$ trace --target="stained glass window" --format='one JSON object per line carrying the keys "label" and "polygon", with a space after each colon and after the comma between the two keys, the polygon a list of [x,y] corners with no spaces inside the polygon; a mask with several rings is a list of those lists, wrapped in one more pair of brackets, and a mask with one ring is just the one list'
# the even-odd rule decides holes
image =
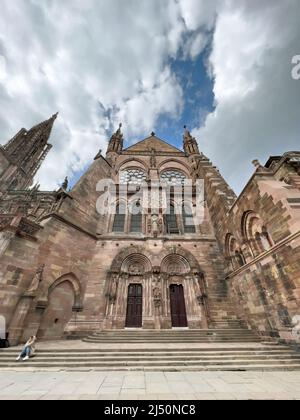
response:
{"label": "stained glass window", "polygon": [[179,231],[177,222],[177,218],[175,213],[175,209],[173,205],[170,205],[170,213],[168,214],[166,214],[166,229],[168,234],[179,234]]}
{"label": "stained glass window", "polygon": [[[131,214],[130,223],[130,232],[141,232],[142,230],[142,212],[140,211],[136,214]],[[141,206],[138,204],[135,205],[139,208]]]}
{"label": "stained glass window", "polygon": [[146,180],[146,175],[145,171],[142,170],[137,168],[128,168],[120,172],[120,183],[123,184],[127,184],[127,183],[140,185],[138,184],[140,184]]}
{"label": "stained glass window", "polygon": [[187,179],[186,175],[182,172],[174,169],[175,170],[169,169],[171,170],[165,170],[160,176],[161,181],[162,181],[170,185],[183,185],[185,179]]}
{"label": "stained glass window", "polygon": [[125,226],[125,206],[123,205],[117,205],[116,210],[116,214],[115,214],[113,226],[112,231],[115,232],[124,232]]}
{"label": "stained glass window", "polygon": [[186,233],[196,233],[195,228],[192,211],[191,207],[189,205],[185,204],[182,208],[182,212],[184,231]]}

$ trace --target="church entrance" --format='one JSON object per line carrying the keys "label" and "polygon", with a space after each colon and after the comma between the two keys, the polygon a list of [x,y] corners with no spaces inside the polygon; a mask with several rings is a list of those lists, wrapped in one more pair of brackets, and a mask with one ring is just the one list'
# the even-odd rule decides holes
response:
{"label": "church entrance", "polygon": [[187,320],[185,303],[184,296],[183,286],[181,285],[176,285],[172,284],[174,285],[170,285],[170,301],[171,311],[172,327],[187,327]]}
{"label": "church entrance", "polygon": [[126,319],[125,327],[137,328],[142,327],[142,284],[130,284],[128,288],[127,308]]}

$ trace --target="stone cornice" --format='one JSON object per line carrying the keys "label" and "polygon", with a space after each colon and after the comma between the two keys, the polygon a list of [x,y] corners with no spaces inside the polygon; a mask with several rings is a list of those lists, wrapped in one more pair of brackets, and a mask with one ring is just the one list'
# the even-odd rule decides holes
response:
{"label": "stone cornice", "polygon": [[155,238],[148,236],[135,236],[128,234],[118,236],[108,235],[103,235],[95,234],[84,228],[72,222],[65,217],[60,215],[56,213],[51,213],[40,220],[42,221],[53,218],[72,227],[77,230],[89,236],[98,241],[107,241],[105,240],[114,241],[139,241],[143,242],[151,240],[155,242],[159,241],[168,242],[217,242],[216,238],[208,235],[204,236],[195,235],[195,237],[186,237],[180,236],[172,237],[161,237]]}
{"label": "stone cornice", "polygon": [[290,235],[278,243],[274,245],[269,249],[261,254],[257,256],[251,261],[247,263],[241,267],[230,273],[226,278],[226,279],[230,279],[234,277],[258,262],[277,251],[281,248],[285,246],[292,241],[297,238],[300,237],[300,231]]}
{"label": "stone cornice", "polygon": [[[180,151],[176,152],[177,151],[172,152],[162,151],[156,151],[156,156],[167,156],[176,157],[180,156],[181,157],[186,157],[186,155],[185,153]],[[145,151],[123,151],[119,154],[122,155],[132,155],[136,156],[140,155],[145,156],[151,156],[151,152]]]}
{"label": "stone cornice", "polygon": [[175,236],[171,238],[162,236],[155,238],[148,236],[134,236],[129,234],[127,235],[114,236],[106,235],[97,235],[97,239],[100,241],[110,240],[111,241],[139,241],[143,242],[147,241],[160,242],[158,241],[167,242],[204,242],[214,242],[218,241],[212,236],[202,236],[197,235],[193,237],[186,238],[182,236]]}
{"label": "stone cornice", "polygon": [[283,154],[281,158],[274,168],[273,170],[267,168],[265,169],[267,170],[263,171],[254,172],[239,195],[227,213],[230,214],[232,210],[233,211],[234,208],[243,197],[243,195],[246,191],[249,186],[256,177],[273,177],[279,170],[286,161],[287,160],[293,157],[299,157],[300,152],[292,151],[291,152],[287,152]]}
{"label": "stone cornice", "polygon": [[274,176],[274,172],[273,171],[271,172],[268,171],[264,172],[256,172],[252,175],[247,183],[239,195],[234,202],[230,209],[229,209],[227,214],[229,215],[233,210],[236,205],[237,205],[239,201],[243,199],[243,196],[246,191],[252,182],[256,177],[272,177]]}
{"label": "stone cornice", "polygon": [[53,213],[49,214],[40,220],[42,221],[53,218],[72,227],[77,230],[91,237],[96,240],[97,240],[97,235],[72,222],[65,217],[62,216],[56,213]]}

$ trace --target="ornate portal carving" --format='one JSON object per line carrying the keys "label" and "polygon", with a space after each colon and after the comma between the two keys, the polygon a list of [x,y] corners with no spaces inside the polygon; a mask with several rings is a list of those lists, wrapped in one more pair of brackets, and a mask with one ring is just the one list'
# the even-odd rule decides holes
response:
{"label": "ornate portal carving", "polygon": [[129,270],[129,274],[134,275],[139,275],[144,273],[144,269],[142,265],[136,264],[131,264],[129,267],[128,272]]}
{"label": "ornate portal carving", "polygon": [[162,297],[160,288],[156,286],[156,288],[155,286],[153,290],[154,306],[156,307],[160,307],[162,302]]}

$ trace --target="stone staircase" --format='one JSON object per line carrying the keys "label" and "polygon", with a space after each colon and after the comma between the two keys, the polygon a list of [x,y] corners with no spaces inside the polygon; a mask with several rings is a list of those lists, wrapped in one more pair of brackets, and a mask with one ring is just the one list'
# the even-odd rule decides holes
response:
{"label": "stone staircase", "polygon": [[193,330],[177,328],[179,329],[161,330],[153,330],[133,329],[117,330],[103,331],[95,333],[83,339],[84,342],[95,343],[177,343],[216,343],[229,342],[233,343],[244,342],[260,342],[260,338],[255,335],[251,330],[239,328],[231,329],[209,329]]}
{"label": "stone staircase", "polygon": [[36,356],[25,362],[15,362],[16,350],[9,349],[0,351],[0,370],[9,369],[26,370],[30,369],[39,370],[73,370],[77,371],[86,370],[108,371],[115,370],[174,371],[246,371],[285,370],[300,370],[300,354],[284,346],[274,345],[257,345],[253,343],[246,347],[237,345],[228,347],[183,348],[181,347],[140,349],[136,348],[86,349],[67,349],[69,348],[54,350],[40,350]]}
{"label": "stone staircase", "polygon": [[7,370],[67,370],[84,371],[95,370],[99,371],[126,370],[165,371],[236,371],[293,370],[300,370],[300,354],[286,346],[273,343],[261,343],[251,330],[241,329],[222,329],[214,330],[118,330],[98,332],[82,340],[68,340],[57,342],[43,342],[39,343],[37,355],[25,362],[16,362],[15,358],[19,349],[6,349],[0,350],[0,371]]}
{"label": "stone staircase", "polygon": [[245,322],[237,317],[235,308],[231,301],[228,299],[226,291],[217,291],[215,290],[209,293],[209,300],[208,302],[210,319],[209,326],[211,328],[222,329],[226,328],[233,329],[246,328]]}

